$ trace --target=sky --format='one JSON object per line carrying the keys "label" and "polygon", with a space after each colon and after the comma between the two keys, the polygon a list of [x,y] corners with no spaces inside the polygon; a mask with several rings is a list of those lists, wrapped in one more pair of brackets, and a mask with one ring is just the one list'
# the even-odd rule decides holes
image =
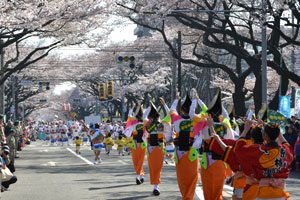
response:
{"label": "sky", "polygon": [[[116,28],[111,34],[109,38],[112,43],[127,42],[133,41],[137,38],[136,37],[133,33],[136,26],[135,24],[130,24],[124,27]],[[61,96],[60,95],[64,92],[72,89],[77,86],[76,85],[71,83],[72,82],[66,82],[55,86],[53,93],[55,95]],[[60,50],[56,50],[56,53],[63,54],[67,55],[66,56],[70,55],[74,55],[83,54],[88,52],[90,53],[96,50],[92,50],[90,51],[86,49],[82,50],[81,50],[78,48],[74,49],[70,48],[63,48]]]}
{"label": "sky", "polygon": [[59,96],[66,91],[72,90],[72,89],[76,87],[76,85],[71,83],[72,82],[65,82],[63,83],[55,86],[55,87],[53,91],[53,94]]}

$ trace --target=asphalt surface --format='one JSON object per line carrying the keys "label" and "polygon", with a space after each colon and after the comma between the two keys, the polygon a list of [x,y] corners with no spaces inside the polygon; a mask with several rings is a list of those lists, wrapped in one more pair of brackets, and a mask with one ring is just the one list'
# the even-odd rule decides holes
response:
{"label": "asphalt surface", "polygon": [[[178,200],[182,198],[177,185],[175,166],[164,164],[162,172],[160,188],[161,194],[158,198],[152,195],[153,186],[149,182],[149,176],[147,162],[146,158],[144,163],[145,181],[143,185],[136,185],[135,180],[135,174],[130,155],[119,156],[116,150],[113,150],[109,156],[103,152],[101,153],[102,163],[97,165],[92,164],[94,158],[89,146],[83,146],[81,149],[81,156],[76,156],[74,152],[75,147],[72,144],[70,147],[50,146],[46,146],[43,142],[39,141],[27,146],[19,153],[20,158],[16,159],[16,172],[15,174],[18,178],[18,182],[10,186],[9,190],[1,194],[1,199],[10,200],[15,200],[19,199],[26,200],[82,200],[88,199],[103,200],[112,200],[117,199],[121,200],[154,199],[167,199]],[[290,178],[287,181],[287,190],[290,194],[292,200],[300,199],[300,172],[291,172]],[[203,199],[200,182],[193,200]],[[227,185],[224,189],[224,197],[229,197],[232,192],[232,188]]]}

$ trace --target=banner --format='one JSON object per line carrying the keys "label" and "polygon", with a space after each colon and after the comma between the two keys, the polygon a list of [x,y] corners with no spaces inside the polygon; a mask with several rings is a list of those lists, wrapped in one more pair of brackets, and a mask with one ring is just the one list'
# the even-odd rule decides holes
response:
{"label": "banner", "polygon": [[297,115],[299,113],[300,109],[300,89],[297,89],[295,95],[295,104],[294,115]]}
{"label": "banner", "polygon": [[276,124],[281,124],[281,123],[286,121],[287,120],[285,116],[282,114],[278,112],[273,110],[269,110],[268,113],[268,121],[278,123]]}
{"label": "banner", "polygon": [[285,117],[290,118],[290,97],[284,96],[280,96],[279,108],[279,112],[283,114]]}

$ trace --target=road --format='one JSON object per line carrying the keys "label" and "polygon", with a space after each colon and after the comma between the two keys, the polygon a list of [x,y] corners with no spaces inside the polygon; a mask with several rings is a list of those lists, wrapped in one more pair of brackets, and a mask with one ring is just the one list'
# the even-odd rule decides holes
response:
{"label": "road", "polygon": [[[122,200],[149,199],[166,199],[179,200],[181,197],[177,184],[175,166],[164,164],[160,186],[161,194],[159,197],[153,197],[152,192],[153,187],[149,182],[149,177],[146,158],[144,163],[145,177],[145,183],[141,185],[136,185],[134,170],[131,159],[131,155],[119,156],[115,150],[109,156],[104,154],[102,156],[103,163],[96,165],[92,165],[93,157],[93,153],[88,146],[83,146],[81,150],[81,156],[76,156],[74,152],[74,146],[67,147],[47,146],[40,141],[27,145],[20,154],[20,158],[16,160],[16,172],[15,174],[18,178],[18,182],[10,187],[9,190],[2,193],[1,199],[10,200],[15,200],[21,198],[23,200],[61,200],[82,200],[89,199],[109,200],[118,199]],[[287,182],[287,190],[291,193],[292,199],[300,199],[300,192],[298,189],[300,182],[300,173],[293,172]],[[199,186],[193,200],[203,199],[201,187]],[[225,197],[229,197],[232,192],[232,188],[228,186],[224,190]]]}

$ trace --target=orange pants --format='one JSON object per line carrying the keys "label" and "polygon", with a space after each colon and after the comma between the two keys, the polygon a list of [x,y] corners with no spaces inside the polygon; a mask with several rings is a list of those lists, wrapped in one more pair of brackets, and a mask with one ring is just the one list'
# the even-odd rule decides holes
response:
{"label": "orange pants", "polygon": [[226,173],[226,171],[225,166],[223,161],[217,160],[211,165],[206,169],[204,169],[201,165],[201,178],[204,196],[205,199],[210,200],[222,200],[222,196],[224,181]]}
{"label": "orange pants", "polygon": [[183,155],[182,157],[176,165],[176,169],[177,179],[180,191],[182,196],[182,200],[192,200],[194,196],[195,191],[198,179],[199,161],[198,157],[195,161],[191,162],[188,157],[189,153],[188,151],[187,154]]}
{"label": "orange pants", "polygon": [[146,153],[146,147],[145,149],[141,149],[141,144],[136,150],[132,149],[132,159],[135,170],[137,175],[144,175],[143,166],[144,161]]}
{"label": "orange pants", "polygon": [[161,147],[161,150],[159,147],[155,147],[151,153],[150,154],[148,158],[148,166],[150,174],[150,184],[154,185],[155,184],[160,184],[161,171],[162,171],[164,155]]}
{"label": "orange pants", "polygon": [[244,190],[242,199],[245,200],[252,200],[257,198],[258,196],[259,188],[259,184],[254,184],[252,185],[246,185],[245,189]]}

